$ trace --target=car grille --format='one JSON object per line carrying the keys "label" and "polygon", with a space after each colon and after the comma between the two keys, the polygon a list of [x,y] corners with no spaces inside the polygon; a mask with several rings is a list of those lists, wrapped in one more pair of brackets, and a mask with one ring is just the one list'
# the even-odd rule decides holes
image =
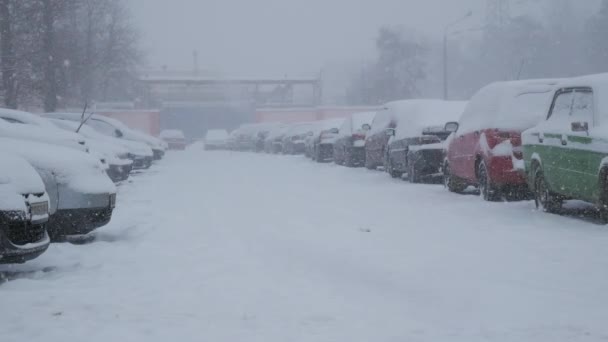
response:
{"label": "car grille", "polygon": [[17,223],[13,224],[9,224],[6,231],[6,236],[13,244],[22,246],[27,244],[34,243],[41,241],[45,236],[46,229],[45,225],[30,225],[26,223]]}
{"label": "car grille", "polygon": [[38,203],[30,203],[30,214],[34,216],[40,216],[47,215],[49,210],[49,207],[48,202],[40,202]]}

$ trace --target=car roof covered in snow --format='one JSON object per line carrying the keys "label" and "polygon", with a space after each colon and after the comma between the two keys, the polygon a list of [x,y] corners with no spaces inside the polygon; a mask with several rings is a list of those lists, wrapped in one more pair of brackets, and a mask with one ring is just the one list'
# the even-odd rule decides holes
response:
{"label": "car roof covered in snow", "polygon": [[87,193],[113,193],[117,190],[105,172],[103,165],[89,154],[63,147],[36,142],[6,138],[0,138],[0,150],[15,154],[25,159],[36,169],[41,169],[53,172],[58,182],[67,186],[76,191]]}
{"label": "car roof covered in snow", "polygon": [[474,95],[464,111],[460,121],[459,135],[485,129],[496,129],[522,131],[536,125],[546,117],[549,102],[556,87],[560,80],[556,79],[531,80],[500,82],[493,83],[481,89]]}
{"label": "car roof covered in snow", "polygon": [[398,107],[399,112],[396,115],[397,124],[394,138],[399,139],[421,136],[424,130],[430,127],[443,127],[448,122],[458,121],[467,105],[466,101],[423,100],[422,100],[414,100],[400,103]]}

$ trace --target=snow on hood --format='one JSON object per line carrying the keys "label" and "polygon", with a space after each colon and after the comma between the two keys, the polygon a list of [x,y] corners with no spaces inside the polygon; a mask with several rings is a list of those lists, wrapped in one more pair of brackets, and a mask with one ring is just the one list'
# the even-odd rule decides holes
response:
{"label": "snow on hood", "polygon": [[[136,141],[145,143],[152,148],[157,149],[166,150],[166,142],[141,132],[136,131],[128,127],[118,120],[103,116],[92,114],[86,124],[95,127],[91,124],[91,120],[95,120],[103,122],[121,131],[123,134],[122,140]],[[47,113],[42,115],[47,118],[51,118],[69,120],[77,122],[81,122],[81,114],[75,113]],[[110,135],[106,132],[100,132],[102,134],[116,138],[115,136]]]}
{"label": "snow on hood", "polygon": [[509,131],[522,131],[534,126],[545,119],[554,90],[560,80],[528,80],[524,81],[500,82],[491,84],[481,89],[470,101],[461,118],[458,133],[460,135],[485,129],[497,129]]}
{"label": "snow on hood", "polygon": [[297,123],[290,125],[285,134],[286,137],[291,137],[293,136],[306,134],[314,129],[316,123],[312,122],[306,122],[304,123]]}
{"label": "snow on hood", "polygon": [[424,129],[430,127],[444,127],[447,122],[453,122],[459,120],[468,102],[460,101],[426,100],[412,100],[396,103],[391,107],[394,112],[394,117],[397,124],[395,135],[395,139],[401,139],[421,136]]}
{"label": "snow on hood", "polygon": [[24,159],[12,153],[0,149],[0,160],[2,164],[0,168],[0,184],[5,185],[10,184],[14,186],[18,194],[39,194],[45,192],[45,187],[40,177],[33,167]]}
{"label": "snow on hood", "polygon": [[19,193],[19,189],[12,183],[0,183],[0,211],[15,211],[24,213],[27,212],[27,208],[25,200],[23,196]]}
{"label": "snow on hood", "polygon": [[361,130],[363,126],[367,124],[371,126],[376,115],[376,112],[363,112],[359,113],[356,113],[352,115],[352,127],[353,131],[357,131]]}
{"label": "snow on hood", "polygon": [[[118,140],[97,133],[91,128],[83,124],[79,132],[86,138],[87,144],[90,148],[91,152],[107,160],[108,164],[117,165],[126,165],[119,160],[125,158],[129,155],[129,150],[115,141],[113,140]],[[59,128],[67,131],[74,132],[78,129],[79,123],[67,120],[53,119],[48,119],[52,124]]]}
{"label": "snow on hood", "polygon": [[49,123],[50,126],[44,125],[39,126],[32,124],[10,123],[0,118],[0,137],[19,139],[42,142],[74,149],[82,151],[86,151],[86,143],[84,138],[78,134],[61,130]]}
{"label": "snow on hood", "polygon": [[16,154],[28,161],[34,168],[48,170],[54,173],[59,184],[62,184],[76,191],[87,193],[114,193],[116,189],[113,183],[104,171],[104,166],[96,159],[88,154],[67,148],[35,142],[18,140],[6,138],[0,138],[0,150],[3,151]]}

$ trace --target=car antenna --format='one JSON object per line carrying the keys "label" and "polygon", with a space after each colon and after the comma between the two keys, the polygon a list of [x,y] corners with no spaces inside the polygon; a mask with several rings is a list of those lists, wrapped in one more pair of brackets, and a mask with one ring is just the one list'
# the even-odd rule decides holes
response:
{"label": "car antenna", "polygon": [[88,115],[86,119],[85,120],[85,115],[88,105],[88,104],[86,101],[84,107],[82,114],[81,115],[81,121],[79,126],[76,131],[76,133],[79,133],[80,130],[85,123],[91,118],[94,113],[95,112],[92,112]]}

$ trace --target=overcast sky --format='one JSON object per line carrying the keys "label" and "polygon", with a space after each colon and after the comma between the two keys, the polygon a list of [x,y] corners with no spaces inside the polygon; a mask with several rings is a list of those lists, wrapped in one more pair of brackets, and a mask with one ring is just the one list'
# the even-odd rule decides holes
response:
{"label": "overcast sky", "polygon": [[271,73],[278,75],[318,71],[327,62],[366,60],[373,54],[373,40],[379,27],[383,25],[399,25],[414,28],[431,37],[439,37],[445,24],[461,16],[470,8],[475,13],[462,27],[477,27],[485,14],[485,0],[131,0],[136,21],[142,33],[149,65],[156,68],[166,64],[170,69],[192,69],[192,50],[199,50],[200,68],[217,70],[232,75],[263,75]]}

